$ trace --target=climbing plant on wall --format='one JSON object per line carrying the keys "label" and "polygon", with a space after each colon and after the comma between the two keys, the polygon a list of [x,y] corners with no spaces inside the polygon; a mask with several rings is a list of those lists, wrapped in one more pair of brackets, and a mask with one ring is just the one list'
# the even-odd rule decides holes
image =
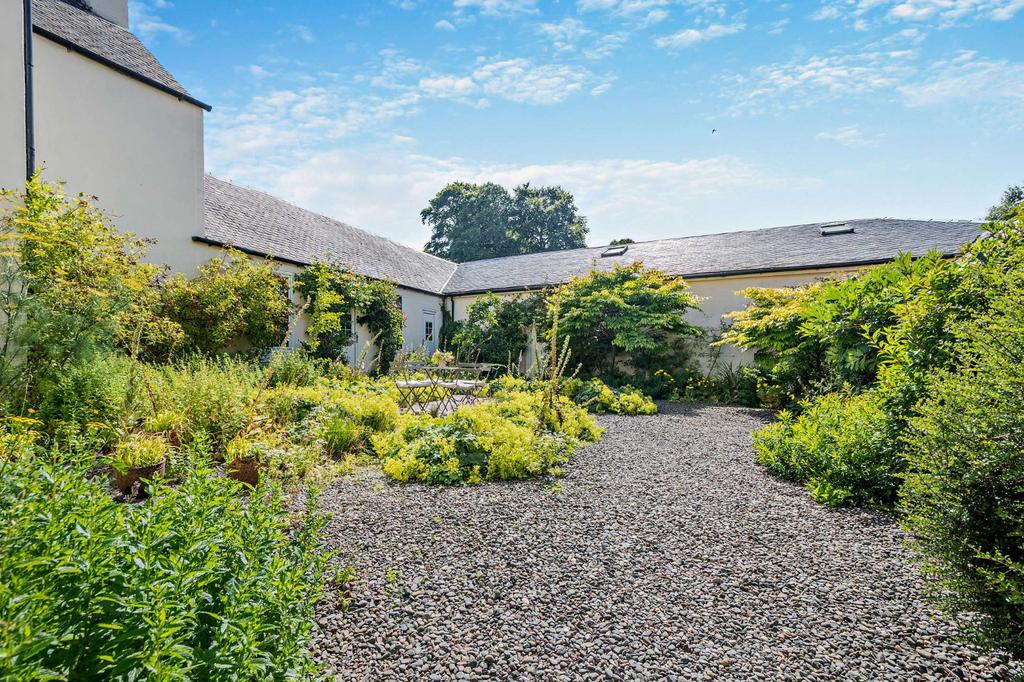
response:
{"label": "climbing plant on wall", "polygon": [[339,265],[319,261],[306,269],[295,278],[296,289],[307,299],[310,322],[307,331],[307,348],[319,356],[335,359],[343,358],[345,349],[353,343],[353,335],[349,321],[351,312],[355,311],[357,321],[368,328],[379,350],[378,371],[387,372],[393,359],[403,344],[403,318],[396,286],[389,282],[367,278]]}

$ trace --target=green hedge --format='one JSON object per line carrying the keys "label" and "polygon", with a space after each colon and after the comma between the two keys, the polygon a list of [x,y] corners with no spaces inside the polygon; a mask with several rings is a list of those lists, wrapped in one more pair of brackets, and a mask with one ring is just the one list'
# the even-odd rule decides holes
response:
{"label": "green hedge", "polygon": [[266,490],[243,499],[236,484],[207,472],[194,473],[174,489],[154,483],[152,499],[140,504],[121,504],[110,499],[106,479],[89,480],[86,465],[27,460],[0,463],[0,680],[85,679],[290,679],[314,672],[307,644],[326,559],[315,539],[324,519],[313,512],[292,524],[281,497]]}
{"label": "green hedge", "polygon": [[934,579],[935,593],[947,610],[961,617],[980,643],[1024,657],[1024,273],[1017,271],[1004,285],[1005,297],[995,302],[989,313],[958,328],[962,344],[959,359],[962,371],[944,373],[935,381],[929,398],[919,407],[920,416],[913,420],[907,451],[910,466],[904,491],[905,526],[913,534],[926,574]]}
{"label": "green hedge", "polygon": [[837,394],[829,394],[803,403],[803,412],[798,418],[787,412],[781,413],[779,421],[754,434],[754,444],[758,461],[772,472],[786,479],[805,482],[815,499],[831,506],[860,503],[890,505],[896,500],[901,481],[900,477],[903,461],[892,439],[889,419],[880,404],[880,397],[874,392],[847,397]]}

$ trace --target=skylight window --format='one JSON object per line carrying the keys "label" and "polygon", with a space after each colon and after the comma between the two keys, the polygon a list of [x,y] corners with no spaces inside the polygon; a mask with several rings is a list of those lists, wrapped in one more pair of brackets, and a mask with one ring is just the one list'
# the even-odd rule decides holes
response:
{"label": "skylight window", "polygon": [[626,245],[622,245],[618,246],[615,246],[608,248],[601,253],[601,258],[614,257],[624,255],[628,250],[629,247]]}
{"label": "skylight window", "polygon": [[855,232],[854,226],[841,222],[840,222],[822,224],[819,229],[821,236],[832,236],[846,234],[851,234]]}

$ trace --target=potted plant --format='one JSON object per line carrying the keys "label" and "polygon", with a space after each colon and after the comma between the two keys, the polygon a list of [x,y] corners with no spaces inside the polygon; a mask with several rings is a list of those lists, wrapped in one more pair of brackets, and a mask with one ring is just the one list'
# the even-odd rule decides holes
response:
{"label": "potted plant", "polygon": [[173,447],[181,447],[183,436],[187,430],[186,419],[182,413],[173,411],[161,411],[147,419],[145,423],[145,430],[149,433],[163,436],[169,445]]}
{"label": "potted plant", "polygon": [[149,434],[132,434],[116,446],[111,456],[115,486],[123,493],[131,493],[138,484],[140,494],[145,491],[145,481],[165,473],[167,460],[171,447],[163,437]]}
{"label": "potted plant", "polygon": [[227,473],[228,477],[254,487],[258,485],[262,472],[269,460],[270,451],[272,446],[268,442],[240,437],[228,442],[225,459],[228,463]]}

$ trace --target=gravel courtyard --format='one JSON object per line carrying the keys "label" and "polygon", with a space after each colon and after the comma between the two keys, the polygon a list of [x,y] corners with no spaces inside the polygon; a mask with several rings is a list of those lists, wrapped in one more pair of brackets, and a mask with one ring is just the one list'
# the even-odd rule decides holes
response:
{"label": "gravel courtyard", "polygon": [[373,472],[343,479],[324,494],[324,507],[333,514],[327,543],[355,564],[358,575],[349,612],[340,612],[330,597],[321,608],[314,648],[331,673],[344,680],[555,679],[892,680],[1009,679],[1012,670],[951,640],[952,628],[935,619],[923,600],[897,526],[888,518],[860,511],[833,512],[814,504],[799,487],[772,479],[753,463],[750,435],[767,417],[747,409],[666,405],[658,417],[602,417],[608,431],[602,443],[578,452],[557,484],[547,480],[448,488],[390,484]]}

